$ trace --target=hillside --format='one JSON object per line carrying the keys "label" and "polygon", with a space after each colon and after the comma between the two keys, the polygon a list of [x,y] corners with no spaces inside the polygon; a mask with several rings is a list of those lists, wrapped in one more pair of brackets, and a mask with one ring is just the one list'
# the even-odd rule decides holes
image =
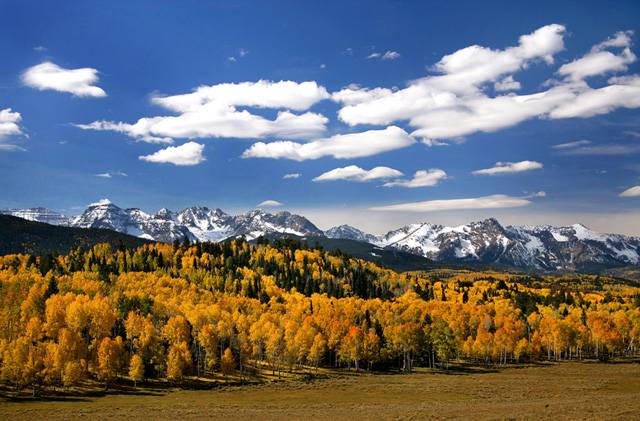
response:
{"label": "hillside", "polygon": [[87,229],[52,225],[45,223],[30,221],[21,218],[8,215],[0,215],[0,254],[19,253],[43,254],[50,253],[65,253],[77,247],[88,248],[100,243],[108,243],[114,246],[136,247],[151,241],[106,229],[91,228]]}

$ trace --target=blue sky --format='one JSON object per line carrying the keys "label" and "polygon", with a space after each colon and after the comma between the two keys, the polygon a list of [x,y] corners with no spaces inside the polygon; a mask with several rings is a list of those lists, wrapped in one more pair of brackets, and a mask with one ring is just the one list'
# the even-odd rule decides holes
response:
{"label": "blue sky", "polygon": [[559,225],[580,222],[602,231],[640,234],[640,186],[640,149],[640,104],[637,50],[640,5],[637,1],[599,2],[469,2],[195,2],[0,1],[0,134],[0,207],[45,206],[71,215],[104,196],[123,207],[139,207],[152,212],[162,207],[177,209],[198,204],[239,213],[267,200],[279,201],[284,209],[300,212],[323,228],[338,223],[348,223],[376,233],[410,222],[425,221],[454,224],[496,215],[503,223]]}

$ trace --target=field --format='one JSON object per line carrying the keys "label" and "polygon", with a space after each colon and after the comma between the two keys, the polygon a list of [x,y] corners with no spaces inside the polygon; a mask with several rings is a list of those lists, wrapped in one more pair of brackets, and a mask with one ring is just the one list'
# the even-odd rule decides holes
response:
{"label": "field", "polygon": [[60,397],[53,400],[4,400],[0,405],[0,419],[96,419],[107,418],[130,419],[198,419],[209,418],[232,419],[414,419],[434,418],[517,419],[640,419],[640,364],[628,362],[610,363],[574,362],[557,364],[543,364],[497,370],[470,368],[460,368],[445,372],[419,371],[411,375],[346,373],[319,380],[275,383],[253,386],[224,387],[210,390],[138,389],[134,392],[124,392],[92,397]]}

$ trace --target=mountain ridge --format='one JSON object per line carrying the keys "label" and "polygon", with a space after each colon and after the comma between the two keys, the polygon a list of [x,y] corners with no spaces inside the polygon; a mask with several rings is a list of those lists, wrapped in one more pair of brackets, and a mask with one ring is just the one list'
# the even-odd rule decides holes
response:
{"label": "mountain ridge", "polygon": [[324,238],[368,243],[380,249],[398,250],[439,262],[494,264],[530,270],[554,272],[596,271],[609,268],[640,265],[640,238],[618,234],[600,234],[579,223],[568,226],[534,225],[504,226],[494,217],[457,226],[447,226],[425,222],[405,225],[381,235],[374,235],[345,224],[323,231],[303,216],[284,211],[270,213],[258,208],[238,215],[230,215],[218,208],[212,209],[205,206],[192,206],[176,212],[163,208],[153,215],[136,208],[121,208],[106,199],[90,204],[79,216],[68,217],[44,208],[13,209],[0,212],[55,225],[85,228],[105,228],[145,239],[166,242],[187,240],[194,241],[218,241],[243,236],[249,240],[274,234],[286,236]]}

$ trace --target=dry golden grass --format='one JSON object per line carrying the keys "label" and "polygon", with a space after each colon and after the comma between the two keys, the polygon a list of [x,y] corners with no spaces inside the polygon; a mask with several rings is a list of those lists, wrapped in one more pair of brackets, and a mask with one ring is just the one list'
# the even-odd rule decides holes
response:
{"label": "dry golden grass", "polygon": [[451,418],[486,419],[640,419],[640,364],[631,362],[609,363],[574,362],[502,369],[498,371],[477,369],[461,370],[440,373],[423,370],[411,375],[387,374],[359,374],[351,373],[308,382],[296,381],[245,386],[223,387],[210,390],[175,390],[160,388],[147,388],[95,397],[60,398],[56,400],[39,400],[3,401],[0,405],[0,419],[137,419],[256,419],[447,419]]}

